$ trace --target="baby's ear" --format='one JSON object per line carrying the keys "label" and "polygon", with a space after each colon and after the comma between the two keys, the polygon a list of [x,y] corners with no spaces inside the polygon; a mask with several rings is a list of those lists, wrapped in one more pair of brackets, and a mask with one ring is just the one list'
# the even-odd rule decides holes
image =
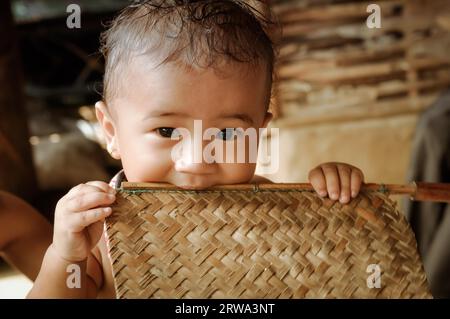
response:
{"label": "baby's ear", "polygon": [[262,128],[266,128],[269,123],[272,119],[273,118],[273,114],[269,112],[266,112],[265,116],[263,121]]}
{"label": "baby's ear", "polygon": [[110,113],[106,105],[103,101],[100,101],[95,104],[96,114],[99,123],[102,129],[104,135],[107,148],[108,151],[112,157],[119,160],[120,158],[119,146],[118,146],[115,126],[113,121],[110,115]]}

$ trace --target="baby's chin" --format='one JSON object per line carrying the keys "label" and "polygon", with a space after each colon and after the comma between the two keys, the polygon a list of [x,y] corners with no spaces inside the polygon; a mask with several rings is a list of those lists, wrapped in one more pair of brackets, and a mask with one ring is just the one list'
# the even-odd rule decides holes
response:
{"label": "baby's chin", "polygon": [[213,185],[197,185],[185,184],[181,184],[179,185],[175,185],[178,187],[187,190],[204,190],[209,188],[210,187],[215,186]]}
{"label": "baby's chin", "polygon": [[169,183],[171,183],[180,188],[188,190],[203,190],[213,186],[215,186],[219,184],[219,180],[216,176],[210,175],[204,175],[202,176],[194,176],[192,177],[190,176],[186,178],[181,178],[173,181],[169,181]]}

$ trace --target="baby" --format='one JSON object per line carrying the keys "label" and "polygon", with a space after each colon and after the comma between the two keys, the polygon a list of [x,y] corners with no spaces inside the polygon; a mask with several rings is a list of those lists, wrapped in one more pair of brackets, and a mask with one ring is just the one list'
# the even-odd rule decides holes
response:
{"label": "baby", "polygon": [[[249,151],[245,150],[245,161],[220,161],[194,160],[196,150],[215,142],[216,150],[226,146],[236,149],[238,140],[244,138],[238,129],[265,128],[273,116],[268,110],[271,94],[274,59],[273,45],[255,11],[239,1],[223,0],[181,1],[143,1],[128,7],[115,19],[103,38],[103,51],[106,61],[104,84],[104,101],[96,103],[96,113],[104,133],[111,156],[122,161],[124,177],[130,182],[164,182],[188,189],[203,189],[214,185],[271,181],[254,175],[256,164],[249,160]],[[115,297],[112,274],[104,235],[104,219],[112,213],[110,206],[115,200],[115,189],[106,183],[97,181],[78,185],[59,201],[56,208],[53,241],[46,253],[40,272],[28,297]],[[363,180],[363,173],[353,166],[340,163],[327,163],[314,168],[309,175],[309,180],[319,194],[345,203],[357,195]],[[193,144],[182,131],[194,132],[194,120],[201,121],[203,129],[216,128],[214,138]],[[67,284],[67,266],[78,265],[81,272],[81,284],[79,288],[70,288]],[[177,145],[183,145],[180,152],[172,152]]]}

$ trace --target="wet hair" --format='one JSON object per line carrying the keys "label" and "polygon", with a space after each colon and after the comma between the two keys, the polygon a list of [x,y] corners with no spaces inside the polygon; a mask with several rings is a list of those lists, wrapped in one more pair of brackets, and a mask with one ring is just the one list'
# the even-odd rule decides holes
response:
{"label": "wet hair", "polygon": [[[104,98],[107,102],[114,97],[114,93],[119,89],[121,75],[134,56],[145,54],[152,54],[152,59],[156,58],[160,65],[171,62],[175,62],[188,67],[213,68],[220,69],[221,63],[242,63],[248,65],[249,70],[264,63],[268,72],[269,97],[273,79],[273,72],[275,56],[274,44],[266,31],[275,24],[270,12],[262,12],[244,1],[232,0],[148,0],[135,2],[124,9],[120,13],[110,24],[108,29],[101,35],[101,51],[105,58],[105,71],[103,87]],[[265,1],[260,1],[263,6]]]}

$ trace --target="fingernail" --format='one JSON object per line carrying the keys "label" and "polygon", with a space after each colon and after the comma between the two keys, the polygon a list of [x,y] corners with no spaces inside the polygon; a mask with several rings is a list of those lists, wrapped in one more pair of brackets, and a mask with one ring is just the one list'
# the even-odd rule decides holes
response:
{"label": "fingernail", "polygon": [[345,203],[348,199],[348,197],[344,195],[340,197],[340,201],[341,203]]}
{"label": "fingernail", "polygon": [[106,213],[110,213],[112,210],[110,207],[106,207],[102,210]]}
{"label": "fingernail", "polygon": [[327,195],[327,192],[323,190],[321,190],[320,192],[319,190],[319,194],[322,198],[323,197]]}
{"label": "fingernail", "polygon": [[352,197],[356,197],[357,194],[356,191],[352,191],[351,195]]}
{"label": "fingernail", "polygon": [[339,196],[338,195],[337,193],[331,193],[331,197],[333,200],[337,200]]}

